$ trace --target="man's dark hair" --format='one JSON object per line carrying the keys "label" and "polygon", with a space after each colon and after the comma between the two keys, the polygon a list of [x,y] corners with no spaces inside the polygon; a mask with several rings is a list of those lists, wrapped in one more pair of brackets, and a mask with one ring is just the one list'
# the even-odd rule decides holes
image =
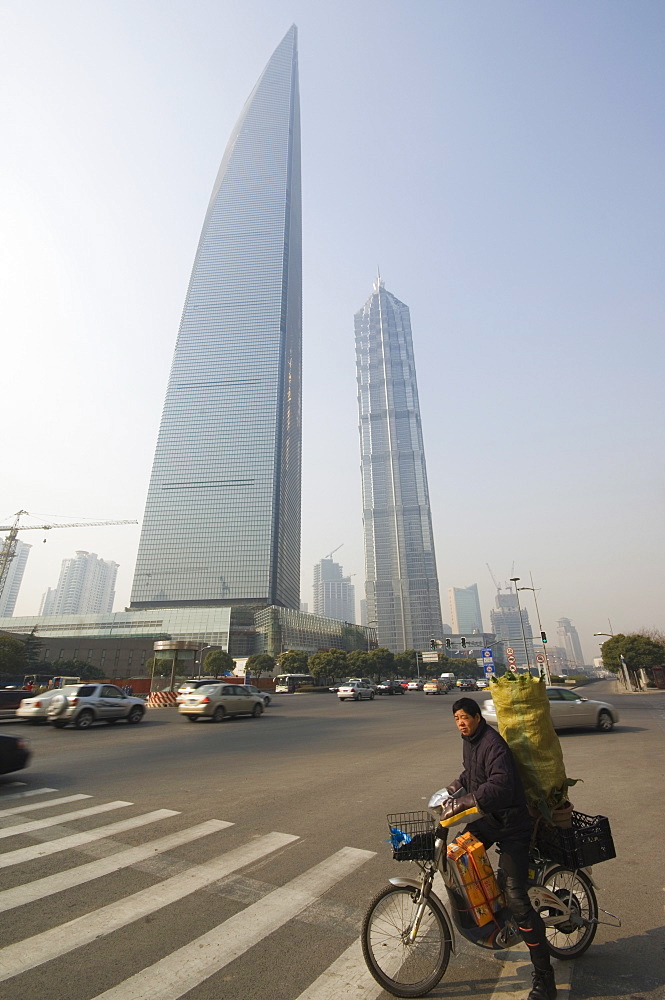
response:
{"label": "man's dark hair", "polygon": [[481,715],[481,711],[480,707],[476,701],[466,697],[464,697],[454,702],[452,706],[452,711],[454,715],[457,711],[463,711],[472,716],[477,716]]}

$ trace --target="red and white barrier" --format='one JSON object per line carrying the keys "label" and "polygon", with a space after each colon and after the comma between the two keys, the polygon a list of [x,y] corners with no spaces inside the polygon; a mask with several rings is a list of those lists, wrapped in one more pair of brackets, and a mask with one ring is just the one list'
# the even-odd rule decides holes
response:
{"label": "red and white barrier", "polygon": [[146,702],[147,708],[152,708],[175,707],[177,703],[176,700],[177,696],[175,692],[167,691],[161,692],[151,692]]}

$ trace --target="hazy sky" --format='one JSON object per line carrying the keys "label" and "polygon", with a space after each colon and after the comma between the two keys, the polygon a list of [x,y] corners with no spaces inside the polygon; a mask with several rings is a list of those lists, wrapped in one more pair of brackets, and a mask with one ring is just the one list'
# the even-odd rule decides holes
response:
{"label": "hazy sky", "polygon": [[[6,0],[0,4],[3,157],[0,162],[3,468],[0,519],[24,508],[45,521],[142,517],[168,371],[194,254],[216,172],[232,126],[263,67],[292,22],[299,26],[303,172],[304,335],[302,600],[311,601],[312,564],[343,542],[337,556],[362,592],[363,568],[353,315],[369,295],[376,268],[411,312],[444,620],[449,620],[446,588],[478,582],[487,623],[494,592],[486,562],[498,578],[533,573],[547,630],[563,615],[576,623],[587,658],[597,653],[593,632],[663,625],[663,303],[665,7],[661,0],[501,0],[338,0],[334,3],[271,0]],[[120,563],[116,610],[128,603],[139,531],[137,526],[22,533],[33,545],[16,614],[36,614],[43,590],[56,584],[62,559],[83,548]]]}

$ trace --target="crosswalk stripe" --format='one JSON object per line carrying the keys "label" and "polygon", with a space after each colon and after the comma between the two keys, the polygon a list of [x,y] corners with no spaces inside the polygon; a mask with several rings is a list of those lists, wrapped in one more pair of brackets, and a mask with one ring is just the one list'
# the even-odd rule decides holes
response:
{"label": "crosswalk stripe", "polygon": [[359,938],[307,988],[298,996],[296,1000],[339,1000],[346,997],[362,998],[360,1000],[373,1000],[382,993],[382,988],[371,975],[364,960],[361,944]]}
{"label": "crosswalk stripe", "polygon": [[21,885],[0,892],[0,913],[46,897],[114,872],[224,829],[234,825],[229,822],[218,820],[211,820],[195,826],[133,848],[121,851],[110,856]]}
{"label": "crosswalk stripe", "polygon": [[145,825],[179,814],[176,810],[160,809],[123,820],[87,831],[70,835],[47,842],[18,849],[0,855],[0,869],[63,851],[73,849],[92,842],[114,836]]}
{"label": "crosswalk stripe", "polygon": [[75,794],[46,801],[2,809],[0,811],[0,818],[7,816],[14,815],[46,808],[52,806],[58,806],[67,804],[72,802],[91,798],[91,795],[83,794]]}
{"label": "crosswalk stripe", "polygon": [[263,858],[266,854],[295,841],[298,837],[289,834],[271,833],[236,849],[115,902],[27,939],[0,949],[0,982],[10,978],[76,949],[154,912],[222,878],[241,867]]}
{"label": "crosswalk stripe", "polygon": [[97,997],[93,1000],[176,1000],[216,973],[301,912],[342,879],[372,857],[375,852],[346,847],[283,886],[273,891],[205,934]]}
{"label": "crosswalk stripe", "polygon": [[20,798],[22,799],[31,796],[55,792],[59,790],[48,787],[42,787],[44,788],[30,789],[10,793],[6,795],[0,795],[0,802],[4,803],[6,801]]}
{"label": "crosswalk stripe", "polygon": [[110,802],[39,820],[34,820],[0,829],[0,839],[11,837],[69,822],[74,820],[133,805],[134,803],[120,800]]}

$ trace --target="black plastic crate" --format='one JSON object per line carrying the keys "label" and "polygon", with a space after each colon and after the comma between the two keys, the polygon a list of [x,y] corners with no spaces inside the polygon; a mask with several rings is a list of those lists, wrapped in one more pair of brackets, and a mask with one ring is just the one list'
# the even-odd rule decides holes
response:
{"label": "black plastic crate", "polygon": [[590,816],[574,811],[572,815],[572,827],[568,829],[543,824],[539,826],[536,839],[536,845],[539,851],[544,857],[572,869],[587,867],[617,857],[608,820],[605,816]]}
{"label": "black plastic crate", "polygon": [[387,819],[391,835],[390,840],[393,850],[393,859],[400,861],[418,861],[433,860],[434,856],[435,832],[436,821],[430,813],[425,811],[417,811],[394,814],[388,814]]}

